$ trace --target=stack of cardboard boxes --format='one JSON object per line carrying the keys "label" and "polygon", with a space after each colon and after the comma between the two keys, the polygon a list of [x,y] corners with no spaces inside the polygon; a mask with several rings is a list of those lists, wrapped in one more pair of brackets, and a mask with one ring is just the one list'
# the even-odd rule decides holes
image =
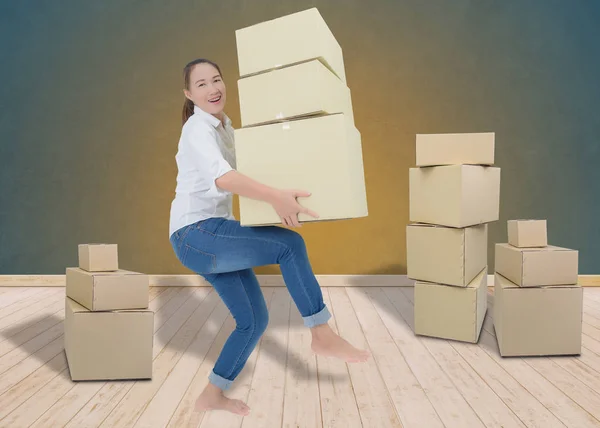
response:
{"label": "stack of cardboard boxes", "polygon": [[[313,8],[237,30],[236,35],[240,78],[238,83],[242,128],[235,130],[236,170],[260,182],[278,188],[303,190],[311,193],[310,197],[298,199],[303,206],[319,214],[319,220],[329,220],[364,217],[368,215],[363,164],[361,136],[355,126],[350,91],[346,84],[345,68],[341,48],[317,9]],[[240,196],[240,221],[242,225],[267,225],[280,223],[280,218],[270,204]],[[317,220],[302,212],[298,217],[301,222]]]}
{"label": "stack of cardboard boxes", "polygon": [[64,343],[68,364],[72,380],[151,379],[152,375],[154,324],[154,313],[148,309],[149,299],[149,279],[147,275],[119,269],[118,264],[118,250],[116,244],[83,244],[78,247],[79,268],[66,268],[66,298],[65,302]]}
{"label": "stack of cardboard boxes", "polygon": [[498,220],[499,216],[500,184],[500,168],[494,167],[494,133],[467,133],[463,134],[418,134],[416,140],[416,168],[411,168],[409,174],[409,219],[412,223],[407,226],[407,276],[415,280],[414,303],[414,328],[416,334],[474,343],[478,341],[487,307],[487,252],[488,236],[487,223]]}
{"label": "stack of cardboard boxes", "polygon": [[546,220],[508,220],[508,243],[497,243],[495,249],[494,306],[494,326],[501,356],[523,356],[576,355],[581,353],[582,333],[583,291],[578,283],[578,251],[554,246],[548,244]]}

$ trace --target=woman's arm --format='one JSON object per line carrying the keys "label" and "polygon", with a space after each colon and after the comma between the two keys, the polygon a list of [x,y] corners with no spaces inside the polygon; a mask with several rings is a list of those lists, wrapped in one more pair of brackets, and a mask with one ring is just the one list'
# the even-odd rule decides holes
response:
{"label": "woman's arm", "polygon": [[216,185],[221,189],[245,197],[271,203],[275,200],[278,191],[274,188],[258,182],[234,170],[231,170],[215,180]]}
{"label": "woman's arm", "polygon": [[286,190],[278,189],[268,186],[234,170],[224,174],[215,180],[215,184],[222,189],[241,196],[263,201],[272,205],[284,224],[288,226],[300,227],[297,216],[298,213],[305,213],[318,219],[318,214],[300,205],[295,198],[300,197],[306,197],[311,196],[309,192],[297,190]]}

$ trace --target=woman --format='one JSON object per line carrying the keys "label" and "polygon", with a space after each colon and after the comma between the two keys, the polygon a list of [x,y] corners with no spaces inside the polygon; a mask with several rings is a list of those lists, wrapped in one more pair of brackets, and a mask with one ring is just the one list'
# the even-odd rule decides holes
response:
{"label": "woman", "polygon": [[287,227],[300,227],[297,215],[301,212],[317,218],[317,214],[301,206],[295,198],[311,195],[304,191],[276,189],[262,184],[240,173],[235,170],[234,136],[231,122],[223,110],[226,102],[226,89],[219,67],[211,61],[199,58],[184,67],[185,102],[183,112],[183,126],[176,157],[178,169],[176,195],[172,203],[170,218],[170,240],[176,255],[184,266],[201,275],[212,285],[234,317],[236,324],[209,376],[209,383],[196,401],[196,410],[220,409],[243,415],[249,414],[249,407],[243,402],[226,398],[223,393],[241,371],[268,324],[268,313],[264,298],[252,267],[279,263],[286,286],[312,335],[311,349],[318,355],[337,357],[347,362],[367,361],[369,354],[365,351],[357,349],[333,332],[328,323],[331,316],[323,301],[321,290],[310,265],[303,238],[295,231],[281,227],[241,227],[232,214],[232,195],[236,194],[270,203]]}

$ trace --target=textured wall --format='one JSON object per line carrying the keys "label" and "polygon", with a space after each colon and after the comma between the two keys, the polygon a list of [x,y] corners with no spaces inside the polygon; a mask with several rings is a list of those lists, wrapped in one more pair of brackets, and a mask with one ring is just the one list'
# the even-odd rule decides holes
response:
{"label": "textured wall", "polygon": [[[408,168],[414,165],[415,133],[496,131],[496,164],[502,168],[501,219],[490,226],[490,271],[493,266],[493,243],[506,240],[506,219],[536,217],[548,219],[550,244],[580,249],[580,273],[599,273],[600,161],[600,86],[597,80],[600,73],[600,4],[596,2],[532,1],[399,1],[391,0],[339,1],[234,1],[126,2],[113,0],[100,2],[1,2],[0,7],[0,47],[3,54],[0,89],[0,274],[64,273],[64,268],[77,264],[77,244],[87,242],[118,243],[122,268],[151,273],[189,273],[174,257],[167,237],[170,203],[174,194],[176,168],[174,157],[179,136],[182,95],[181,69],[187,61],[203,55],[221,64],[229,92],[227,112],[239,127],[235,29],[317,5],[342,47],[349,86],[352,91],[356,125],[362,133],[370,214],[366,219],[312,224],[299,229],[306,239],[316,274],[406,273],[405,227],[408,222]],[[276,273],[277,267],[258,268],[257,273]]]}

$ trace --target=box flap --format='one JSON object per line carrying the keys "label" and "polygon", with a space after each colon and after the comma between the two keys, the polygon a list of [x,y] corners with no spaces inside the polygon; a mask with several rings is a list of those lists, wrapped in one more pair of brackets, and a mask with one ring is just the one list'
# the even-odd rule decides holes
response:
{"label": "box flap", "polygon": [[66,297],[66,304],[69,310],[74,313],[85,312],[90,312],[88,309],[78,303],[74,300],[68,297]]}
{"label": "box flap", "polygon": [[495,272],[494,277],[494,285],[497,285],[503,289],[512,288],[521,288],[520,286],[512,282],[508,279],[497,272]]}

